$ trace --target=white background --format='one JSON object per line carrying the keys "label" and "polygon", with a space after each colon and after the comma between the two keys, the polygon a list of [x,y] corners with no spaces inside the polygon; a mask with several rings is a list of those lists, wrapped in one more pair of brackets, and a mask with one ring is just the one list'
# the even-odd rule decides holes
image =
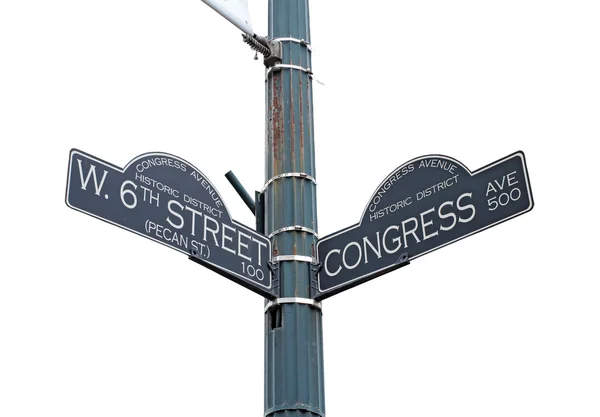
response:
{"label": "white background", "polygon": [[[598,268],[598,153],[600,109],[599,14],[593,1],[314,2],[311,7],[314,76],[326,85],[314,84],[319,230],[321,237],[357,222],[372,192],[389,173],[409,159],[433,152],[452,156],[473,170],[521,149],[526,154],[535,203],[534,211],[416,260],[409,266],[324,301],[323,309],[327,416],[600,416],[600,288]],[[180,156],[198,167],[218,188],[234,219],[253,226],[253,217],[222,175],[232,169],[249,191],[264,184],[264,68],[242,41],[238,30],[198,0],[30,1],[2,1],[0,8],[1,271],[0,284],[0,416],[261,416],[263,412],[263,300],[253,293],[193,263],[178,252],[67,208],[64,199],[69,149],[75,147],[120,166],[143,152],[161,151]],[[249,1],[255,30],[266,35],[267,1]]]}

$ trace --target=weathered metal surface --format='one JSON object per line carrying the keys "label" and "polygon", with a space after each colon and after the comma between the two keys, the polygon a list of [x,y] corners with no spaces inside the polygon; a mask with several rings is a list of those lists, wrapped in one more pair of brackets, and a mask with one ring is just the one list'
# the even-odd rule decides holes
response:
{"label": "weathered metal surface", "polygon": [[[305,304],[285,304],[270,309],[265,315],[265,417],[298,416],[325,416],[323,372],[322,323],[320,310]],[[309,73],[298,68],[311,68],[311,52],[307,45],[298,42],[282,41],[282,64],[293,66],[274,69],[267,74],[266,85],[267,110],[266,123],[266,181],[278,175],[302,172],[315,179],[314,135],[312,112],[312,80]],[[265,223],[265,234],[292,226],[299,226],[315,231],[311,234],[299,228],[272,235],[273,255],[294,255],[314,258],[317,232],[316,185],[313,180],[296,176],[289,176],[270,182],[264,191]],[[308,12],[308,0],[269,0],[269,38],[302,38],[310,43]],[[311,274],[311,263],[290,260],[280,262],[280,297],[310,298]]]}

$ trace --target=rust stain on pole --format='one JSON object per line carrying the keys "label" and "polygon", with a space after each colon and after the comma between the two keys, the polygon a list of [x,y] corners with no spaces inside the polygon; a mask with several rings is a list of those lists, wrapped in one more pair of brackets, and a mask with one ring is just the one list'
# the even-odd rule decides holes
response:
{"label": "rust stain on pole", "polygon": [[[283,160],[284,150],[285,133],[284,122],[283,93],[282,85],[281,84],[282,74],[274,72],[272,75],[273,84],[272,115],[270,130],[272,146],[273,156],[274,161],[279,161]],[[274,175],[280,174],[281,164],[275,163],[273,167]]]}
{"label": "rust stain on pole", "polygon": [[[292,166],[295,164],[295,142],[296,126],[294,110],[295,109],[294,104],[294,100],[290,100],[290,104],[289,108],[290,114],[290,158]],[[293,79],[293,74],[291,71],[290,76],[290,90],[293,91],[293,85],[292,87]],[[300,117],[300,123],[302,123],[302,119]],[[301,106],[300,109],[301,112]]]}
{"label": "rust stain on pole", "polygon": [[299,94],[300,130],[300,171],[305,171],[304,162],[305,153],[304,144],[304,107],[303,98],[302,79],[303,75],[299,74],[298,88]]}

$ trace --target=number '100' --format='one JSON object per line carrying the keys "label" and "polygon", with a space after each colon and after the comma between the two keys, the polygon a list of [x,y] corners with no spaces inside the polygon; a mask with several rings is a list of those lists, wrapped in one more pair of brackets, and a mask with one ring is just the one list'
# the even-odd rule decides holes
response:
{"label": "number '100'", "polygon": [[264,273],[261,269],[257,269],[252,265],[248,264],[247,266],[245,262],[241,262],[242,266],[243,273],[252,278],[256,278],[260,281],[264,281]]}

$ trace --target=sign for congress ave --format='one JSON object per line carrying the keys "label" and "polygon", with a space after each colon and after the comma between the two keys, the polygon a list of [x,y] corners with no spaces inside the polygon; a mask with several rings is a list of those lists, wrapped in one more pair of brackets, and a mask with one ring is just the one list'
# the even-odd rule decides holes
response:
{"label": "sign for congress ave", "polygon": [[455,159],[439,155],[422,156],[400,166],[387,177],[376,190],[366,206],[359,223],[318,240],[317,248],[319,268],[317,299],[323,299],[392,270],[404,261],[402,257],[412,260],[471,235],[527,212],[534,208],[524,154],[517,152],[474,172]]}

